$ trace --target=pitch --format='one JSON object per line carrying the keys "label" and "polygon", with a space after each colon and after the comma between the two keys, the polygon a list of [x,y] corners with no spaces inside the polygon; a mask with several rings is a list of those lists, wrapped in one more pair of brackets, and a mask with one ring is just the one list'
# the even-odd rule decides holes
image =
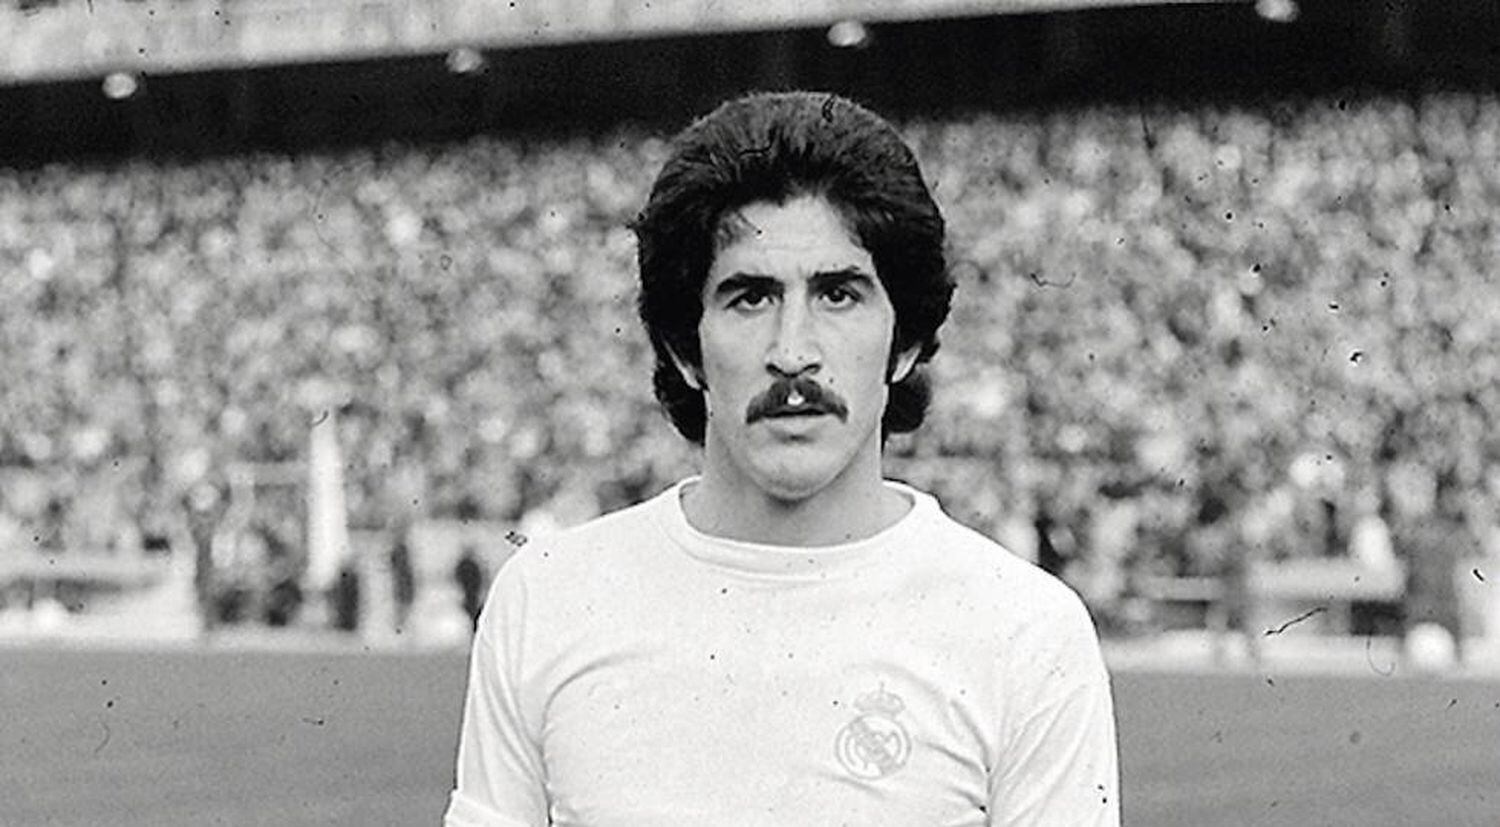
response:
{"label": "pitch", "polygon": [[[139,827],[170,825],[436,825],[446,802],[465,677],[465,657],[455,652],[417,654],[233,651],[57,651],[25,648],[0,651],[0,821],[8,827],[55,825]],[[1115,675],[1127,824],[1140,827],[1278,825],[1485,825],[1500,823],[1500,680],[1385,676],[1374,665],[1368,674],[1326,677],[1250,673],[1206,675],[1123,672]]]}

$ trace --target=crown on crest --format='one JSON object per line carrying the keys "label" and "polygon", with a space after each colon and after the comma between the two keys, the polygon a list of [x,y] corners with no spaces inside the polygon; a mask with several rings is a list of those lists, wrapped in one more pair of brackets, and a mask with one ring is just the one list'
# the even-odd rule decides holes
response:
{"label": "crown on crest", "polygon": [[886,691],[882,682],[879,689],[861,696],[855,703],[856,707],[868,713],[879,713],[889,717],[894,717],[904,710],[904,703],[899,697]]}

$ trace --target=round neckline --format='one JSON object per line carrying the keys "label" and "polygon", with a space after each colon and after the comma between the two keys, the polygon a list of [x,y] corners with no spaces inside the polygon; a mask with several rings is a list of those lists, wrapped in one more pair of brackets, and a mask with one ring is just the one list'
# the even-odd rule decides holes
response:
{"label": "round neckline", "polygon": [[699,481],[699,476],[684,478],[657,496],[656,513],[660,527],[689,556],[707,565],[754,577],[793,580],[823,580],[847,574],[861,567],[872,557],[899,548],[901,538],[937,504],[930,495],[893,480],[883,480],[884,485],[909,500],[912,506],[894,523],[865,538],[837,544],[804,546],[771,544],[720,537],[699,530],[688,521],[681,499],[687,487]]}

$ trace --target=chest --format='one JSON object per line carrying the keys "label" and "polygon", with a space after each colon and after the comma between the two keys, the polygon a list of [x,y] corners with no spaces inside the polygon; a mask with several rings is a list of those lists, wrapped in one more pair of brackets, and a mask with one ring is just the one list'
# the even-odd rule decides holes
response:
{"label": "chest", "polygon": [[988,772],[1002,734],[1002,711],[995,702],[994,665],[974,658],[974,641],[942,613],[918,612],[878,600],[864,606],[753,596],[597,617],[578,629],[547,670],[546,704],[536,712],[556,823],[599,827],[695,823],[763,825],[809,824],[984,825]]}

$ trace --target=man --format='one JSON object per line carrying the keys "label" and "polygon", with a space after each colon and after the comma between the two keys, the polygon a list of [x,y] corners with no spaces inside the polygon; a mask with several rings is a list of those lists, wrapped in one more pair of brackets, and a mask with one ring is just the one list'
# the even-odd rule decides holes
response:
{"label": "man", "polygon": [[680,135],[635,227],[642,283],[641,314],[656,352],[655,390],[679,432],[703,448],[702,472],[647,502],[523,547],[499,572],[476,638],[448,825],[1116,825],[1119,800],[1111,692],[1092,624],[1080,600],[1060,582],[946,517],[933,497],[880,476],[883,437],[918,426],[928,397],[917,366],[933,356],[953,288],[943,256],[943,222],[910,151],[884,120],[837,96],[798,94],[754,95],[725,104]]}

